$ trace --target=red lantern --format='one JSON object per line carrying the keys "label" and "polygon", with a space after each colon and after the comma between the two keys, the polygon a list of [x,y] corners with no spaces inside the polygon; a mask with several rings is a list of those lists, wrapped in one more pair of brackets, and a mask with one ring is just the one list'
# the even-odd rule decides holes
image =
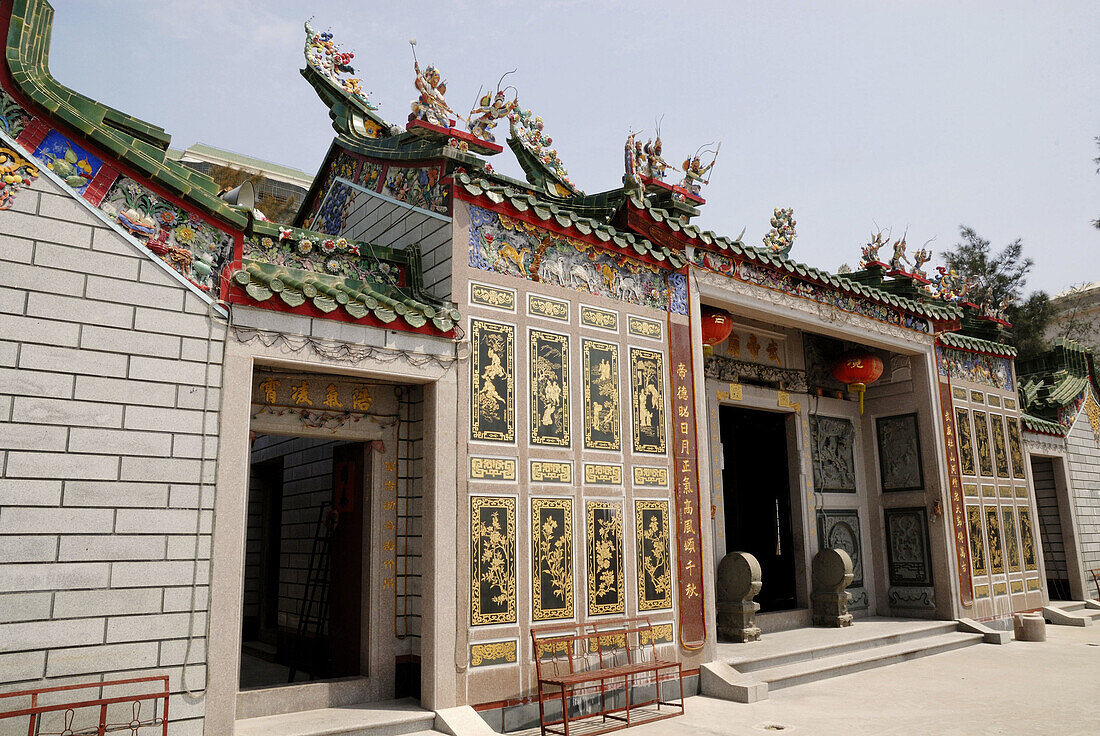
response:
{"label": "red lantern", "polygon": [[726,340],[729,336],[733,327],[731,315],[726,311],[710,307],[702,307],[701,327],[702,339],[703,344],[709,348]]}
{"label": "red lantern", "polygon": [[859,396],[859,413],[863,415],[863,405],[864,393],[867,385],[876,381],[881,377],[884,369],[883,361],[871,352],[857,349],[844,353],[832,368],[832,374],[835,379],[847,385],[849,391],[856,390]]}

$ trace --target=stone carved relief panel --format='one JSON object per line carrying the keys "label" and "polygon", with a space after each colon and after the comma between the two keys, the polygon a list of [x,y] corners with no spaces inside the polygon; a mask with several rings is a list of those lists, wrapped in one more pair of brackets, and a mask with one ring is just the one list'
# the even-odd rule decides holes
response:
{"label": "stone carved relief panel", "polygon": [[601,450],[621,450],[620,426],[619,349],[617,344],[585,339],[582,346],[584,378],[583,384],[584,396],[584,443],[586,448]]}
{"label": "stone carved relief panel", "polygon": [[471,625],[475,626],[516,622],[516,499],[512,497],[494,497],[472,496],[470,502],[471,547]]}
{"label": "stone carved relief panel", "polygon": [[986,555],[982,521],[982,508],[977,505],[967,505],[966,512],[972,567],[974,575],[985,575],[987,571]]}
{"label": "stone carved relief panel", "polygon": [[960,472],[964,475],[975,476],[976,472],[974,452],[973,435],[970,422],[969,410],[961,408],[956,408],[956,427],[960,464]]}
{"label": "stone carved relief panel", "polygon": [[1019,479],[1025,479],[1025,473],[1021,434],[1018,417],[1008,417],[1006,419],[1008,426],[1008,435],[1010,454],[1012,462],[1012,473],[1014,478]]}
{"label": "stone carved relief panel", "polygon": [[974,443],[977,454],[980,473],[984,476],[992,477],[994,473],[987,421],[985,412],[979,411],[974,411]]}
{"label": "stone carved relief panel", "polygon": [[637,348],[630,348],[632,407],[633,449],[635,453],[654,453],[658,454],[666,452],[665,405],[663,356],[660,352]]}
{"label": "stone carved relief panel", "polygon": [[858,510],[830,510],[817,511],[818,530],[821,549],[832,548],[842,549],[851,557],[853,565],[853,579],[848,589],[851,594],[850,608],[859,610],[868,606],[868,597],[864,584],[864,573],[862,561],[862,548]]}
{"label": "stone carved relief panel", "polygon": [[532,617],[535,621],[568,618],[572,618],[574,614],[573,538],[573,498],[533,498],[531,502],[532,508],[532,592],[533,610]]}
{"label": "stone carved relief panel", "polygon": [[815,490],[825,492],[856,492],[854,452],[855,431],[851,421],[847,419],[814,415],[810,417],[810,427],[813,463],[813,477]]}
{"label": "stone carved relief panel", "polygon": [[483,321],[475,319],[470,322],[472,399],[471,416],[471,437],[476,440],[511,442],[515,441],[514,362],[514,326]]}
{"label": "stone carved relief panel", "polygon": [[564,335],[531,329],[529,346],[530,424],[530,440],[532,444],[565,447],[570,445],[569,338]]}
{"label": "stone carved relief panel", "polygon": [[588,615],[599,615],[625,612],[625,602],[623,509],[620,502],[586,501],[586,513],[587,589]]}
{"label": "stone carved relief panel", "polygon": [[638,607],[640,611],[667,609],[672,607],[672,597],[669,537],[669,502],[665,500],[635,500],[635,522],[637,561]]}
{"label": "stone carved relief panel", "polygon": [[913,413],[902,415],[877,418],[876,423],[881,483],[883,492],[923,489],[923,477],[917,415]]}
{"label": "stone carved relief panel", "polygon": [[1020,551],[1014,509],[1009,507],[1002,507],[1002,526],[1005,542],[1005,553],[1008,570],[1012,572],[1019,572],[1021,567]]}
{"label": "stone carved relief panel", "polygon": [[991,572],[1000,574],[1005,572],[1005,564],[999,528],[998,512],[996,507],[985,507],[986,532],[989,543],[989,565]]}
{"label": "stone carved relief panel", "polygon": [[1030,508],[1024,506],[1018,507],[1020,529],[1021,545],[1024,566],[1028,571],[1033,571],[1037,570],[1037,559],[1032,528]]}
{"label": "stone carved relief panel", "polygon": [[1001,416],[996,414],[990,414],[989,419],[991,426],[995,461],[996,473],[999,478],[1006,478],[1010,477],[1009,463],[1004,425]]}
{"label": "stone carved relief panel", "polygon": [[926,586],[932,585],[932,570],[928,540],[927,516],[924,507],[892,508],[884,510],[888,541],[889,578],[892,585],[903,586],[907,585]]}

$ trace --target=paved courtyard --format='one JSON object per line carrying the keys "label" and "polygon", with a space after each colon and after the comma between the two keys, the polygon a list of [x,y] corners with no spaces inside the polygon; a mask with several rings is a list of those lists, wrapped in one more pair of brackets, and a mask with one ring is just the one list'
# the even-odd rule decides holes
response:
{"label": "paved courtyard", "polygon": [[818,736],[856,736],[862,734],[969,736],[990,734],[1093,735],[1100,733],[1100,625],[1086,628],[1047,626],[1048,640],[1043,643],[980,644],[955,651],[773,692],[768,700],[753,704],[739,704],[702,697],[688,699],[686,715],[630,729],[634,736],[685,734],[751,735],[765,733],[797,733]]}

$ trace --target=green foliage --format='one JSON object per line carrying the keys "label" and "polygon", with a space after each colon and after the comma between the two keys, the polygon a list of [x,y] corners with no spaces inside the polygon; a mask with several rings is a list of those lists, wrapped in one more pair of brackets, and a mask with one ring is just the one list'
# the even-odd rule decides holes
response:
{"label": "green foliage", "polygon": [[1023,256],[1023,242],[1018,238],[997,253],[992,250],[990,242],[979,235],[970,227],[960,226],[961,241],[943,255],[946,266],[974,283],[968,298],[977,305],[987,301],[995,305],[1007,298],[1011,303],[1007,310],[1007,319],[1013,326],[1013,342],[1022,358],[1041,352],[1049,346],[1043,336],[1053,312],[1048,295],[1041,290],[1025,295],[1027,276],[1033,265],[1032,259]]}

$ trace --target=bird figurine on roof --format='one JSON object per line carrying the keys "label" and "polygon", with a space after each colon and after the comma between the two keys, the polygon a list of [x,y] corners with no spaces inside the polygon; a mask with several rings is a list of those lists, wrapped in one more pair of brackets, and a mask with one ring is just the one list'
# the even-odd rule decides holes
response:
{"label": "bird figurine on roof", "polygon": [[797,236],[795,228],[796,222],[793,218],[793,208],[776,208],[770,221],[771,229],[763,238],[763,245],[772,253],[783,257],[787,257]]}

